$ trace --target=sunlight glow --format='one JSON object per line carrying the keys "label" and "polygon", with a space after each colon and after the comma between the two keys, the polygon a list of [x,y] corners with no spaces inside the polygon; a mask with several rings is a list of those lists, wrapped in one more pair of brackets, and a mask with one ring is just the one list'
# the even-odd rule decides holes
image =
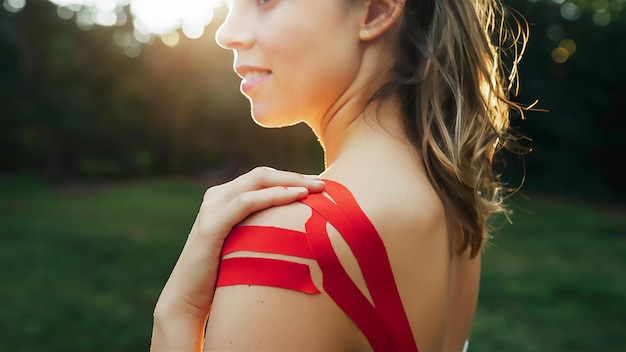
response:
{"label": "sunlight glow", "polygon": [[25,0],[4,0],[3,5],[6,10],[14,13],[20,11],[25,5]]}
{"label": "sunlight glow", "polygon": [[[205,31],[205,27],[213,20],[214,10],[225,5],[225,0],[48,0],[58,6],[57,13],[62,20],[75,20],[78,28],[82,30],[88,30],[96,26],[116,26],[121,27],[127,24],[129,17],[132,18],[132,30],[121,28],[116,31],[113,39],[116,44],[122,48],[127,56],[134,58],[141,54],[143,44],[152,43],[155,38],[160,38],[165,45],[172,47],[177,46],[181,39],[181,34],[191,39],[196,39],[202,37]],[[24,7],[26,0],[4,0],[4,7],[11,12],[17,12]]]}
{"label": "sunlight glow", "polygon": [[199,0],[131,0],[131,12],[135,19],[136,28],[144,32],[159,34],[166,34],[181,28],[186,32],[194,33],[193,37],[200,37],[196,34],[200,31],[203,32],[205,26],[209,24],[213,18],[213,9],[221,4],[221,1],[209,0],[197,1]]}
{"label": "sunlight glow", "polygon": [[174,47],[175,46],[179,43],[180,39],[178,32],[173,32],[161,35],[161,39],[164,44],[170,47]]}
{"label": "sunlight glow", "polygon": [[[194,39],[201,37],[204,33],[204,29],[213,19],[214,9],[224,5],[224,0],[77,0],[48,0],[59,6],[58,14],[60,18],[68,20],[75,17],[78,27],[85,30],[95,25],[105,26],[124,25],[128,19],[126,8],[133,17],[133,25],[137,41],[143,43],[150,41],[153,35],[164,36],[182,29],[183,34],[189,38]],[[5,7],[17,4],[25,0],[5,0]],[[175,41],[167,41],[171,44]]]}

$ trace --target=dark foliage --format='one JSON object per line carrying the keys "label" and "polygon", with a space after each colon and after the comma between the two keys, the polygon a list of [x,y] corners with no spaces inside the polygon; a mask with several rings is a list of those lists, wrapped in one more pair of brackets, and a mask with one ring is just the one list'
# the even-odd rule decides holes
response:
{"label": "dark foliage", "polygon": [[[531,112],[526,115],[528,119],[520,124],[521,131],[532,139],[533,152],[526,156],[527,188],[554,193],[573,192],[582,196],[615,195],[626,196],[626,166],[623,162],[626,149],[626,65],[626,11],[612,15],[613,19],[607,26],[599,26],[593,22],[593,10],[581,6],[581,15],[575,22],[563,19],[560,6],[551,1],[530,2],[521,0],[506,1],[525,16],[530,26],[531,35],[528,49],[521,64],[521,93],[518,100],[527,103],[539,100],[538,107],[549,112]],[[550,55],[564,39],[571,39],[576,45],[576,51],[563,63],[556,63]]]}
{"label": "dark foliage", "polygon": [[[102,178],[173,174],[197,174],[220,168],[220,175],[234,173],[258,163],[313,172],[321,169],[320,152],[306,127],[282,131],[264,131],[250,123],[247,114],[248,104],[238,93],[236,77],[230,71],[230,54],[213,44],[214,23],[200,40],[183,39],[176,48],[167,47],[159,41],[144,45],[138,58],[130,58],[112,41],[116,31],[131,29],[127,27],[94,28],[83,32],[71,21],[59,20],[54,5],[44,0],[31,0],[23,10],[15,14],[0,10],[0,172],[31,171],[57,179],[78,178]],[[626,150],[626,83],[626,13],[623,2],[615,2],[611,22],[602,27],[593,22],[593,10],[580,4],[581,16],[573,21],[563,19],[560,6],[551,1],[510,0],[505,2],[521,12],[530,23],[531,39],[521,67],[521,91],[517,101],[527,104],[539,99],[538,107],[550,112],[528,112],[526,121],[516,121],[517,129],[534,141],[526,143],[534,151],[522,157],[508,155],[506,178],[512,187],[520,184],[524,170],[527,176],[525,189],[553,193],[574,193],[584,196],[626,196],[626,167],[622,161]],[[576,43],[576,50],[564,63],[556,63],[550,56],[564,38]]]}

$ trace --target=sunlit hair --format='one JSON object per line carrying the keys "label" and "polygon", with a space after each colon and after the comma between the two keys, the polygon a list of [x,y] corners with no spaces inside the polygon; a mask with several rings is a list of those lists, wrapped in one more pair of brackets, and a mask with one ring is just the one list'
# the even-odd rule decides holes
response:
{"label": "sunlit hair", "polygon": [[371,101],[394,95],[401,98],[407,135],[419,152],[431,182],[446,206],[462,237],[460,252],[470,248],[472,257],[478,253],[490,233],[486,220],[491,214],[507,212],[502,202],[506,193],[493,167],[494,157],[497,151],[512,144],[517,137],[509,129],[509,116],[512,109],[522,112],[522,108],[508,99],[516,89],[517,64],[524,50],[528,33],[523,20],[496,0],[407,0],[398,39],[396,61],[391,80],[376,93]]}

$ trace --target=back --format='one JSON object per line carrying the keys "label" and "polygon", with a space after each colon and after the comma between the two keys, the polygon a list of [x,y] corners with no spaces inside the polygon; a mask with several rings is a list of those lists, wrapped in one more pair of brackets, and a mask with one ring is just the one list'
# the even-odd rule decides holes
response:
{"label": "back", "polygon": [[[443,207],[427,192],[394,192],[392,186],[383,191],[362,188],[364,184],[352,184],[356,199],[374,225],[387,253],[404,310],[417,344],[422,351],[443,350],[460,350],[467,335],[474,309],[477,281],[467,276],[466,263],[450,249]],[[263,253],[242,251],[229,256],[272,258],[288,262],[295,262],[308,266],[315,286],[323,291],[320,296],[305,295],[303,291],[283,286],[260,286],[238,285],[218,288],[207,330],[207,349],[313,349],[336,350],[355,349],[362,350],[372,348],[372,341],[356,317],[346,318],[345,307],[341,307],[325,283],[324,262],[291,253]],[[331,223],[326,227],[329,243],[350,280],[370,303],[376,303],[371,284],[359,264],[359,253],[345,241],[345,235]],[[283,207],[273,208],[250,217],[242,226],[276,226],[301,232],[311,218],[301,203]],[[249,330],[256,339],[242,338],[240,332]],[[287,335],[283,333],[293,326],[303,327]],[[238,312],[238,307],[246,306],[247,314]],[[255,315],[249,314],[259,308]]]}
{"label": "back", "polygon": [[[477,302],[480,272],[480,257],[469,260],[469,251],[459,255],[460,241],[440,200],[423,173],[407,171],[379,174],[372,168],[369,174],[371,178],[360,183],[351,183],[349,187],[362,208],[376,227],[386,247],[396,282],[416,340],[421,351],[461,351],[468,338]],[[387,186],[368,190],[367,183]]]}

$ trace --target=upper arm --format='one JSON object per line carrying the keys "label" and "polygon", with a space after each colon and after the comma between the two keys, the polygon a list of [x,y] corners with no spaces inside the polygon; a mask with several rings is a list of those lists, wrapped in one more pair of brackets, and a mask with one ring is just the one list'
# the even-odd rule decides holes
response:
{"label": "upper arm", "polygon": [[[205,340],[205,350],[350,350],[353,343],[350,337],[354,332],[354,325],[327,294],[309,294],[282,288],[243,284],[217,288],[207,326]],[[256,214],[243,224],[248,225],[275,226],[297,230],[302,230],[307,219],[310,215],[310,209],[302,204],[295,204],[287,206],[275,208]],[[321,272],[315,260],[287,256],[283,255],[253,252],[238,252],[230,256],[255,257],[284,260],[308,265],[314,285],[322,292]]]}
{"label": "upper arm", "polygon": [[469,337],[472,323],[476,309],[479,291],[481,260],[481,256],[480,251],[475,258],[469,259],[469,250],[465,253],[459,255],[453,283],[451,301],[451,315],[448,322],[445,343],[444,347],[449,350],[461,351],[465,342]]}
{"label": "upper arm", "polygon": [[347,347],[341,336],[341,322],[332,318],[342,316],[337,314],[335,305],[325,294],[311,295],[279,288],[260,286],[239,285],[219,288],[216,293],[214,303],[207,326],[205,341],[205,350],[313,350],[345,350]]}

